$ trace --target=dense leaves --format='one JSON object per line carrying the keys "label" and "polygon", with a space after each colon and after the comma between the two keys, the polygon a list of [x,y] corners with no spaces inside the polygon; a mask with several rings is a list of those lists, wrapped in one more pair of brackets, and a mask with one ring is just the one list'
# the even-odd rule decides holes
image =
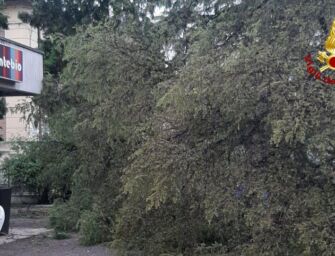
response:
{"label": "dense leaves", "polygon": [[[333,18],[334,7],[330,1],[295,1],[256,0],[250,1],[184,1],[165,2],[165,16],[152,20],[143,15],[142,1],[126,1],[119,10],[113,4],[113,10],[124,11],[123,19],[111,19],[101,23],[91,20],[92,25],[80,27],[63,39],[65,65],[62,69],[60,80],[48,77],[45,82],[44,93],[34,100],[43,112],[50,127],[50,136],[76,150],[71,170],[61,170],[72,176],[71,199],[62,206],[57,205],[52,223],[67,223],[60,221],[62,209],[66,212],[73,209],[70,222],[75,222],[85,245],[109,240],[123,254],[149,255],[332,255],[334,250],[334,152],[335,94],[333,88],[320,83],[309,77],[305,71],[304,55],[321,50]],[[62,26],[56,22],[49,28]],[[92,17],[96,17],[95,11],[91,9]]]}
{"label": "dense leaves", "polygon": [[3,29],[8,29],[8,19],[6,15],[4,15],[2,11],[4,7],[4,1],[2,0],[0,2],[0,28]]}
{"label": "dense leaves", "polygon": [[13,186],[22,190],[27,190],[36,193],[39,197],[39,201],[46,203],[51,201],[55,198],[61,198],[65,199],[69,198],[72,179],[71,181],[72,175],[77,165],[76,154],[76,150],[70,145],[65,144],[61,142],[51,141],[50,138],[43,138],[43,142],[16,142],[13,146],[13,150],[15,150],[15,154],[9,158],[5,159],[2,165],[2,171],[7,179],[8,178]]}

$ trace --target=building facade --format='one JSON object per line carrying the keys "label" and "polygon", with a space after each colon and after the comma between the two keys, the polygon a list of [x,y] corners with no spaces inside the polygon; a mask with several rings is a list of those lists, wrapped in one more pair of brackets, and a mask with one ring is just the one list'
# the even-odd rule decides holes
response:
{"label": "building facade", "polygon": [[[32,8],[31,1],[27,0],[5,0],[5,6],[4,13],[8,18],[8,30],[4,30],[2,33],[4,37],[33,48],[38,48],[38,33],[37,29],[33,28],[28,24],[23,23],[18,17],[19,12],[31,12]],[[23,115],[20,113],[16,113],[12,112],[17,104],[21,103],[25,101],[29,100],[29,97],[24,97],[6,97],[6,103],[8,111],[4,119],[0,121],[0,127],[2,127],[0,133],[5,141],[11,141],[17,138],[29,139],[35,134],[34,130],[27,126],[27,123],[23,119]]]}
{"label": "building facade", "polygon": [[[23,114],[18,112],[13,112],[13,111],[17,105],[25,101],[29,101],[31,98],[24,96],[12,96],[5,98],[8,111],[6,115],[3,119],[0,119],[0,136],[4,141],[0,142],[0,161],[13,153],[9,142],[19,139],[20,140],[31,140],[37,133],[37,131],[28,125],[23,119]],[[38,33],[37,29],[33,28],[28,24],[23,23],[18,17],[19,12],[32,12],[32,3],[28,0],[5,0],[5,6],[3,12],[8,18],[8,30],[1,30],[0,35],[6,38],[27,46],[34,48],[38,48]],[[4,183],[4,179],[0,176],[0,184]]]}

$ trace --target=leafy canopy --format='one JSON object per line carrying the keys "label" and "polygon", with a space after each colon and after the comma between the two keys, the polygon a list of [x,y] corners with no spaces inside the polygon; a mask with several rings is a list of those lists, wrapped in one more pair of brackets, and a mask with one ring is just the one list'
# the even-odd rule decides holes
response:
{"label": "leafy canopy", "polygon": [[[334,248],[334,135],[334,89],[312,80],[305,71],[304,55],[321,49],[333,17],[334,9],[330,0],[324,2],[287,0],[223,1],[185,1],[163,2],[166,9],[165,16],[153,21],[146,14],[146,7],[159,7],[162,3],[135,1],[124,2],[117,8],[118,1],[111,1],[105,6],[113,7],[113,15],[108,15],[108,21],[96,22],[100,16],[93,11],[88,26],[81,17],[74,24],[84,25],[71,32],[73,24],[69,21],[69,31],[63,41],[64,55],[60,78],[46,78],[43,94],[34,100],[44,113],[50,128],[50,137],[75,147],[76,161],[71,167],[72,193],[70,200],[63,206],[64,212],[74,209],[83,241],[88,244],[113,240],[115,246],[121,250],[146,255],[332,255]],[[52,33],[66,27],[57,22],[46,26]],[[61,15],[67,12],[71,2],[64,2]],[[76,2],[75,12],[81,10],[80,2]],[[46,19],[39,24],[48,24]]]}

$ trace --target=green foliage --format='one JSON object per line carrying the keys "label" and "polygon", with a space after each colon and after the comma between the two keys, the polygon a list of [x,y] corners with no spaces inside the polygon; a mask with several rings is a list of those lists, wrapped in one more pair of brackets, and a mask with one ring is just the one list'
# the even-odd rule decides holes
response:
{"label": "green foliage", "polygon": [[42,167],[40,162],[36,161],[25,154],[20,154],[20,151],[24,150],[28,150],[29,146],[21,144],[22,145],[16,145],[16,153],[13,157],[5,159],[5,160],[2,166],[2,170],[5,177],[9,179],[12,185],[21,187],[23,186],[33,192],[38,192],[41,188],[38,182],[38,176],[41,172]]}
{"label": "green foliage", "polygon": [[81,217],[82,213],[87,212],[89,213],[92,209],[93,201],[93,193],[89,190],[83,187],[84,181],[78,182],[79,178],[78,178],[76,183],[73,186],[73,192],[69,201],[64,202],[63,200],[57,199],[50,210],[49,215],[49,219],[51,227],[54,228],[55,232],[58,233],[70,232],[79,231],[81,226],[80,227]]}
{"label": "green foliage", "polygon": [[92,245],[107,241],[110,241],[111,237],[111,232],[109,229],[109,225],[105,221],[102,216],[100,216],[97,212],[93,211],[86,211],[82,213],[79,224],[80,226],[79,232],[80,236],[80,240],[81,244],[89,246],[90,245]]}
{"label": "green foliage", "polygon": [[[325,221],[331,221],[333,208],[330,195],[334,193],[331,162],[333,158],[332,133],[334,106],[334,89],[310,81],[305,72],[303,57],[312,48],[310,44],[312,29],[323,29],[317,18],[323,5],[315,7],[314,23],[303,19],[309,12],[306,6],[301,10],[299,2],[283,1],[279,4],[272,1],[250,3],[245,1],[239,5],[231,6],[206,27],[206,31],[200,29],[195,33],[187,63],[170,89],[158,102],[153,134],[150,139],[134,156],[125,170],[123,191],[128,195],[121,209],[117,235],[128,245],[143,249],[147,255],[156,255],[160,252],[176,250],[186,255],[194,255],[196,244],[203,243],[210,245],[215,241],[224,245],[226,255],[330,255],[335,244],[331,241],[333,230]],[[237,16],[250,17],[244,22],[239,22]],[[201,225],[205,226],[205,237],[199,229]],[[272,13],[262,19],[258,17],[263,14]],[[296,34],[291,31],[298,27],[300,32]],[[187,236],[188,242],[178,238]],[[292,26],[285,24],[290,19]],[[169,222],[169,217],[173,219],[173,224]]]}
{"label": "green foliage", "polygon": [[45,74],[46,73],[53,74],[54,76],[58,76],[61,72],[65,64],[63,61],[63,49],[64,47],[62,43],[62,36],[61,36],[57,34],[50,37],[48,37],[39,43],[39,47],[44,53],[44,64],[43,62]]}
{"label": "green foliage", "polygon": [[57,198],[68,198],[71,192],[70,187],[71,187],[73,170],[77,164],[75,159],[76,155],[75,149],[72,146],[50,140],[48,137],[40,141],[24,142],[25,141],[13,143],[13,148],[16,153],[11,157],[6,159],[2,165],[2,171],[4,174],[10,181],[13,186],[24,187],[32,192],[38,193],[40,196],[40,200],[45,202]]}
{"label": "green foliage", "polygon": [[55,33],[60,33],[66,35],[74,34],[76,25],[82,25],[100,21],[107,17],[109,13],[109,8],[108,1],[104,0],[94,1],[90,0],[86,1],[66,1],[54,0],[48,1],[34,0],[32,3],[33,9],[32,13],[25,12],[19,13],[19,18],[23,21],[41,30],[45,35],[49,36]]}
{"label": "green foliage", "polygon": [[[0,100],[0,118],[3,118],[5,115],[7,111],[5,98],[3,97],[1,97]],[[3,139],[1,135],[0,137],[0,141],[3,141],[4,139],[4,137]],[[3,129],[3,127],[0,127],[0,129]]]}
{"label": "green foliage", "polygon": [[53,238],[57,240],[69,239],[68,238],[70,237],[69,234],[68,234],[64,232],[59,231],[55,231],[53,235]]}
{"label": "green foliage", "polygon": [[8,29],[8,20],[7,16],[5,16],[2,12],[2,11],[4,7],[4,0],[1,0],[0,3],[0,28],[3,29]]}
{"label": "green foliage", "polygon": [[[50,127],[50,137],[68,146],[75,152],[74,157],[64,161],[68,147],[62,147],[53,163],[72,178],[70,200],[61,207],[56,205],[52,217],[53,226],[60,230],[76,229],[79,222],[82,242],[88,244],[109,240],[125,255],[132,253],[145,256],[170,255],[332,255],[334,250],[334,168],[335,151],[334,147],[335,93],[332,88],[314,81],[305,72],[304,56],[321,48],[332,20],[333,5],[329,2],[256,0],[252,1],[174,1],[164,17],[154,23],[138,14],[143,11],[137,1],[127,2],[117,10],[124,14],[123,19],[115,19],[78,28],[62,40],[65,66],[59,79],[47,77],[42,95],[34,100],[45,116]],[[169,61],[163,49],[172,45],[177,55]],[[204,3],[202,10],[197,12],[198,4]]]}
{"label": "green foliage", "polygon": [[0,98],[0,118],[3,118],[5,115],[7,111],[6,105],[5,98],[1,97],[3,98]]}
{"label": "green foliage", "polygon": [[56,233],[63,232],[74,231],[78,230],[78,221],[80,214],[80,210],[69,203],[63,203],[59,201],[56,201],[53,206],[50,210],[49,213],[50,225],[54,228]]}

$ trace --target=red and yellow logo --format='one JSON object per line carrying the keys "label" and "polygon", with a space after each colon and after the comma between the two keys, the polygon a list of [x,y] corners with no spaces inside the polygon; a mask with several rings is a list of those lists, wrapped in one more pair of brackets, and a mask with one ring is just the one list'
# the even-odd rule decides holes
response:
{"label": "red and yellow logo", "polygon": [[328,84],[335,85],[335,79],[332,78],[323,74],[324,71],[329,70],[335,70],[335,20],[334,20],[331,27],[330,32],[324,46],[325,50],[326,51],[319,51],[318,54],[317,59],[321,64],[322,65],[318,70],[314,68],[314,64],[311,53],[310,55],[309,53],[304,59],[307,64],[307,72],[312,75],[316,79]]}

